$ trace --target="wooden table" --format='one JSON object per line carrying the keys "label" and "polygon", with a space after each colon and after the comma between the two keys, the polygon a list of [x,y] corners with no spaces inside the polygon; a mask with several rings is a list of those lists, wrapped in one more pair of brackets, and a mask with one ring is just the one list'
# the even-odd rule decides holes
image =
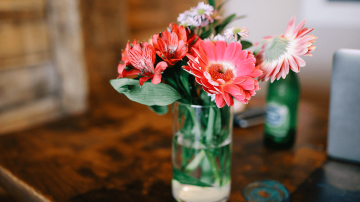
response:
{"label": "wooden table", "polygon": [[[10,193],[22,201],[53,201],[90,202],[94,201],[165,202],[173,201],[171,191],[172,166],[171,161],[171,112],[163,116],[156,115],[144,106],[131,102],[119,94],[116,99],[106,102],[93,104],[88,113],[82,115],[71,117],[33,129],[6,135],[0,137],[0,185]],[[267,149],[262,145],[263,133],[263,125],[247,129],[234,128],[233,145],[232,189],[230,202],[244,201],[241,191],[245,185],[253,181],[265,179],[273,179],[284,183],[290,192],[294,192],[299,185],[317,168],[321,166],[326,160],[325,146],[327,133],[328,113],[327,105],[322,105],[302,100],[300,104],[298,134],[295,145],[293,149],[280,151]],[[251,106],[264,102],[255,98]]]}

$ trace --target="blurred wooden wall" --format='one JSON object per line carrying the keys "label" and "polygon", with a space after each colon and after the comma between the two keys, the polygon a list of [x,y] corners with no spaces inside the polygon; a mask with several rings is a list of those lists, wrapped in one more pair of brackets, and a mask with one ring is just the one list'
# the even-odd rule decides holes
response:
{"label": "blurred wooden wall", "polygon": [[86,78],[84,69],[82,39],[78,4],[78,0],[0,0],[0,134],[32,126],[73,113],[82,112],[86,106]]}

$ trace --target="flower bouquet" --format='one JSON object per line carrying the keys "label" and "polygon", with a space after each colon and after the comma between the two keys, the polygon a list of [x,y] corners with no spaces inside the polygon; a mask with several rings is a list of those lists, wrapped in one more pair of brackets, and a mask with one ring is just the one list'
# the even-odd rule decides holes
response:
{"label": "flower bouquet", "polygon": [[305,65],[305,61],[298,56],[305,55],[310,55],[315,48],[312,44],[317,37],[308,34],[313,30],[304,28],[305,20],[295,28],[295,16],[290,20],[285,34],[277,36],[269,36],[256,43],[254,51],[245,50],[255,45],[243,39],[248,36],[248,29],[244,27],[224,28],[232,21],[243,17],[238,17],[234,14],[224,18],[219,14],[225,2],[217,6],[214,0],[209,0],[207,5],[203,2],[179,15],[177,24],[172,22],[165,31],[153,35],[149,42],[139,42],[135,39],[132,43],[128,43],[122,53],[121,61],[118,67],[119,78],[110,81],[111,85],[120,93],[124,94],[131,100],[146,105],[157,114],[164,114],[168,112],[168,105],[172,104],[173,122],[173,179],[172,184],[174,197],[180,201],[226,201],[230,192],[230,184],[232,128],[232,112],[231,107],[234,103],[234,99],[247,104],[260,88],[258,80],[264,81],[285,78],[290,69],[295,72],[299,72],[299,68]]}

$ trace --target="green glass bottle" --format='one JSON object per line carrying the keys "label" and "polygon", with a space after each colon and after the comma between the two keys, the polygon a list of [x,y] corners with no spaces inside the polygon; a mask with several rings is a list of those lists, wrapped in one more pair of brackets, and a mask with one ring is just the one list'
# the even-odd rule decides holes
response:
{"label": "green glass bottle", "polygon": [[300,86],[298,78],[296,73],[290,70],[288,74],[285,79],[276,80],[272,83],[269,83],[268,90],[266,106],[266,114],[264,142],[265,146],[268,147],[278,149],[284,149],[292,147],[295,141],[295,137],[297,126],[297,119],[298,109],[300,94]]}

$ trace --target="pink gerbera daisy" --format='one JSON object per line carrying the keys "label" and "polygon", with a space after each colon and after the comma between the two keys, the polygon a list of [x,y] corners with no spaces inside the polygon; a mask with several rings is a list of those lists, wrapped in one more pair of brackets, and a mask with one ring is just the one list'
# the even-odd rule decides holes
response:
{"label": "pink gerbera daisy", "polygon": [[184,66],[184,69],[195,76],[198,83],[202,85],[203,89],[213,97],[215,96],[215,101],[218,107],[221,108],[226,104],[232,106],[234,102],[231,96],[243,103],[247,103],[254,94],[255,96],[255,91],[260,89],[258,82],[254,79],[262,74],[262,71],[255,67],[255,59],[252,53],[242,50],[241,44],[237,42],[232,42],[228,44],[224,41],[200,41],[198,48],[192,48],[192,54],[186,54],[189,59],[188,66]]}
{"label": "pink gerbera daisy", "polygon": [[262,76],[259,77],[259,80],[266,81],[271,78],[271,83],[276,79],[285,78],[288,73],[289,73],[289,69],[297,73],[300,71],[300,67],[305,66],[305,62],[302,58],[298,57],[303,55],[308,56],[312,56],[311,52],[315,50],[316,47],[313,44],[317,38],[313,35],[308,35],[313,29],[304,28],[305,23],[305,19],[301,21],[299,25],[295,29],[295,16],[290,19],[288,24],[286,32],[284,35],[276,36],[265,37],[261,43],[260,41],[260,50],[256,56],[257,60],[257,66],[264,72]]}
{"label": "pink gerbera daisy", "polygon": [[156,56],[155,51],[152,45],[147,43],[148,42],[138,43],[134,40],[133,44],[127,43],[126,49],[122,51],[122,58],[118,67],[119,78],[136,75],[144,76],[139,79],[139,84],[142,85],[148,80],[151,79],[152,84],[157,84],[161,82],[162,72],[166,69],[168,65],[163,61],[159,62],[154,69],[155,58]]}

